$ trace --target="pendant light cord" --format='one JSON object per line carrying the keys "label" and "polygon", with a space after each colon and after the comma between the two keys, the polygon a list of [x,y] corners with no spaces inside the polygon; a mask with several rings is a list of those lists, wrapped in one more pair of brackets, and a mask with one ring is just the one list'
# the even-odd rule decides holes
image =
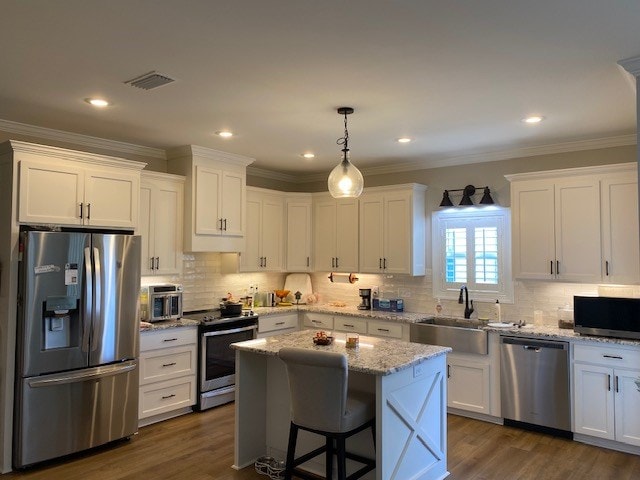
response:
{"label": "pendant light cord", "polygon": [[344,145],[344,148],[342,149],[345,159],[349,149],[348,148],[348,141],[349,135],[347,127],[347,114],[345,111],[344,118],[344,136],[338,139],[336,142],[339,145]]}

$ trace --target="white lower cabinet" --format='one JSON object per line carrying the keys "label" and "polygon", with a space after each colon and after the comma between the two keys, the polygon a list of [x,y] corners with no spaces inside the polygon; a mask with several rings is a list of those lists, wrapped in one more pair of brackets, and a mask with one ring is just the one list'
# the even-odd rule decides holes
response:
{"label": "white lower cabinet", "polygon": [[640,349],[625,348],[618,346],[604,347],[589,345],[575,345],[574,350],[574,433],[581,434],[615,441],[640,447],[640,392],[635,382],[640,379]]}
{"label": "white lower cabinet", "polygon": [[278,314],[259,316],[258,323],[258,331],[257,338],[265,338],[270,336],[293,332],[298,330],[298,313],[289,312],[291,313]]}
{"label": "white lower cabinet", "polygon": [[473,412],[490,415],[490,365],[489,360],[475,355],[466,355],[449,353],[447,357],[447,380],[448,384],[447,407]]}
{"label": "white lower cabinet", "polygon": [[197,327],[184,327],[141,332],[140,337],[140,381],[139,404],[139,425],[143,426],[189,412],[191,407],[196,403],[197,341]]}
{"label": "white lower cabinet", "polygon": [[343,332],[354,332],[365,335],[393,338],[409,341],[409,328],[408,324],[404,324],[393,321],[380,320],[367,317],[362,317],[306,312],[303,318],[303,326],[306,328],[315,328],[323,330],[333,330]]}

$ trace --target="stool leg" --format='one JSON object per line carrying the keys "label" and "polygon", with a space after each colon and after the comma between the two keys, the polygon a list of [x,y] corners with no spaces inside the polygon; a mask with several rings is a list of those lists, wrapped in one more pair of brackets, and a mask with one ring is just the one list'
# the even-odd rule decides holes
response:
{"label": "stool leg", "polygon": [[326,436],[326,441],[325,464],[325,479],[332,479],[333,465],[333,455],[334,451],[333,444],[333,438],[330,436]]}
{"label": "stool leg", "polygon": [[298,431],[298,427],[291,421],[290,428],[288,446],[287,453],[285,475],[285,480],[291,480],[294,466],[295,451],[297,440]]}
{"label": "stool leg", "polygon": [[345,436],[339,436],[336,438],[337,442],[337,456],[338,476],[338,480],[346,480],[346,459]]}

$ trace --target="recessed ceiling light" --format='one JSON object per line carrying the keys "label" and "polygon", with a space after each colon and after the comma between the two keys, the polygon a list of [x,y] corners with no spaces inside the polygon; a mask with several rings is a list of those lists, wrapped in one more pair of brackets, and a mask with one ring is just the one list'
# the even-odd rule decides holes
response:
{"label": "recessed ceiling light", "polygon": [[398,144],[399,143],[408,143],[412,141],[412,139],[408,137],[401,137],[397,139]]}
{"label": "recessed ceiling light", "polygon": [[529,116],[521,120],[525,123],[532,124],[536,124],[541,122],[544,118],[543,116],[535,115],[531,115],[533,116]]}
{"label": "recessed ceiling light", "polygon": [[307,159],[311,159],[315,157],[315,154],[311,153],[312,152],[309,152],[301,154],[301,156]]}
{"label": "recessed ceiling light", "polygon": [[99,98],[86,98],[85,101],[86,102],[93,106],[101,108],[109,106],[110,104],[109,102],[103,99]]}
{"label": "recessed ceiling light", "polygon": [[233,136],[234,135],[233,132],[226,130],[222,130],[224,131],[219,131],[215,134],[223,138],[229,138]]}

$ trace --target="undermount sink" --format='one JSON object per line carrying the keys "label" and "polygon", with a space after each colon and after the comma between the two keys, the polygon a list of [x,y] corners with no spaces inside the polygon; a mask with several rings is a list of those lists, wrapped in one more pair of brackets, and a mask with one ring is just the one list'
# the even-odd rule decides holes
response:
{"label": "undermount sink", "polygon": [[477,329],[481,328],[484,323],[477,319],[468,319],[456,317],[433,317],[435,318],[426,319],[418,323],[433,325],[452,327],[466,328]]}
{"label": "undermount sink", "polygon": [[487,332],[481,329],[482,322],[475,319],[468,319],[453,317],[435,317],[410,325],[410,341],[418,343],[452,347],[454,353],[469,353],[486,355],[488,352],[488,341]]}

